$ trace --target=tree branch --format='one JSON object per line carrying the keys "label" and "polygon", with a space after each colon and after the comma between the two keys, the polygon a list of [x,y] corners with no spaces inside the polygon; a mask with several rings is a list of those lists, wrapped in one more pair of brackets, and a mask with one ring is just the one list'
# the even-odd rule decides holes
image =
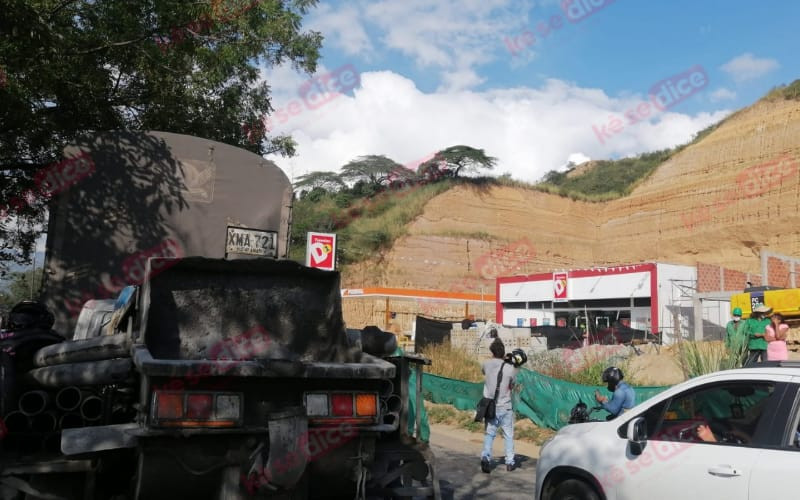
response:
{"label": "tree branch", "polygon": [[49,13],[48,20],[49,21],[61,10],[67,6],[72,3],[75,3],[76,0],[67,0],[63,2]]}

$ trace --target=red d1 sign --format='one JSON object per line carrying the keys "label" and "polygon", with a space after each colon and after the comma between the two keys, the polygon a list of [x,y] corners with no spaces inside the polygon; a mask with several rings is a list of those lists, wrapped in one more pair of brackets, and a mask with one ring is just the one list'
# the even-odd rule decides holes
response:
{"label": "red d1 sign", "polygon": [[567,278],[568,276],[566,272],[562,272],[560,273],[553,273],[553,283],[554,301],[568,301],[567,286]]}
{"label": "red d1 sign", "polygon": [[332,234],[308,232],[307,238],[306,265],[313,268],[317,268],[325,270],[335,270],[335,257],[336,235]]}

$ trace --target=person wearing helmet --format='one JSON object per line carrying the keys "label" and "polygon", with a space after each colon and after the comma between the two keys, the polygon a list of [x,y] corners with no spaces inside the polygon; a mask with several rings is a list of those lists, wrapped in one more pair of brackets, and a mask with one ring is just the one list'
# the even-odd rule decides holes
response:
{"label": "person wearing helmet", "polygon": [[622,370],[614,366],[606,368],[602,375],[602,381],[607,384],[607,388],[612,394],[610,402],[607,397],[601,395],[599,391],[595,391],[595,398],[602,408],[611,414],[609,419],[614,418],[618,416],[635,405],[635,392],[628,384],[622,381],[624,376]]}
{"label": "person wearing helmet", "polygon": [[[507,472],[515,469],[515,458],[513,438],[514,416],[512,409],[512,394],[518,369],[514,359],[521,364],[527,358],[522,350],[516,350],[506,356],[505,347],[500,338],[495,338],[489,347],[493,357],[482,364],[482,371],[485,375],[483,394],[485,398],[495,398],[495,418],[486,420],[484,443],[481,455],[481,470],[485,473],[491,472],[492,466],[492,447],[498,428],[502,428],[505,440],[505,461]],[[523,352],[521,357],[517,351]]]}
{"label": "person wearing helmet", "polygon": [[725,345],[729,352],[735,355],[742,354],[748,340],[743,335],[743,329],[745,322],[741,321],[742,313],[741,308],[737,307],[732,310],[732,319],[727,323],[726,328]]}
{"label": "person wearing helmet", "polygon": [[770,324],[770,320],[767,316],[772,312],[772,309],[763,304],[758,304],[753,310],[750,316],[745,322],[743,329],[743,336],[747,341],[747,347],[748,351],[746,363],[747,365],[766,360],[767,341],[765,339],[766,331],[766,327]]}

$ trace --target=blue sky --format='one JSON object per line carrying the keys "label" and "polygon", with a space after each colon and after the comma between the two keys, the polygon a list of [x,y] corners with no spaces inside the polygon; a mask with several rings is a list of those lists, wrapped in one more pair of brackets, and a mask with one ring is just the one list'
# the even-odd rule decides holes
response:
{"label": "blue sky", "polygon": [[[687,142],[693,134],[739,108],[753,103],[772,87],[798,79],[797,63],[799,3],[771,1],[697,1],[569,0],[566,12],[559,1],[447,0],[324,1],[307,16],[305,27],[322,32],[325,38],[318,78],[348,63],[357,69],[361,84],[316,109],[306,108],[284,123],[273,123],[273,131],[292,134],[299,143],[299,155],[292,159],[275,159],[293,178],[312,170],[333,170],[359,154],[386,154],[403,164],[450,145],[465,144],[483,148],[500,159],[496,173],[512,172],[513,177],[533,182],[547,171],[573,161],[625,156]],[[704,74],[704,85],[691,91],[679,104],[626,120],[627,113],[648,102],[652,85],[699,66]],[[298,90],[308,78],[287,67],[265,69],[263,78],[273,86],[273,105],[278,108],[298,99]],[[617,118],[623,121],[614,132],[596,133]],[[592,2],[603,5],[573,22],[566,17],[585,14]],[[524,36],[536,38],[526,46]]]}

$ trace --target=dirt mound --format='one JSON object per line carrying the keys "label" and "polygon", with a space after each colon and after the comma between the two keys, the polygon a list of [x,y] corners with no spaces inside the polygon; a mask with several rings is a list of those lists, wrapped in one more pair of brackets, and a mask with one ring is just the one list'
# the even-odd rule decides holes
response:
{"label": "dirt mound", "polygon": [[676,354],[677,350],[666,346],[657,347],[653,345],[639,346],[640,355],[635,355],[629,358],[629,370],[631,375],[641,384],[652,386],[670,386],[682,382],[686,379],[677,361]]}

